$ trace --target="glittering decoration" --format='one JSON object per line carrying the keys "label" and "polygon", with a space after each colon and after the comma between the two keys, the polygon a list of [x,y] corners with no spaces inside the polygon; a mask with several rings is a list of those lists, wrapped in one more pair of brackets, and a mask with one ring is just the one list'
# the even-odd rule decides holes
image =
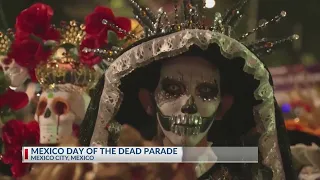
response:
{"label": "glittering decoration", "polygon": [[266,54],[269,54],[273,52],[273,48],[274,49],[278,46],[287,42],[293,41],[299,39],[299,35],[295,34],[286,38],[275,40],[272,41],[265,38],[259,40],[252,44],[248,45],[248,48],[258,56],[260,57]]}
{"label": "glittering decoration", "polygon": [[184,17],[185,22],[192,20],[190,19],[189,10],[191,6],[190,1],[191,0],[183,0],[183,5],[184,15],[185,19]]}
{"label": "glittering decoration", "polygon": [[156,23],[154,24],[155,28],[155,30],[157,33],[161,32],[160,29],[161,26],[163,26],[162,21],[162,19],[165,14],[165,12],[164,12],[162,7],[160,8],[159,9],[157,15]]}
{"label": "glittering decoration", "polygon": [[61,39],[60,44],[64,44],[68,43],[76,45],[80,45],[85,35],[85,25],[83,24],[79,24],[75,21],[73,20],[68,23],[64,21],[63,20],[60,24],[61,26],[60,30],[62,38]]}
{"label": "glittering decoration", "polygon": [[111,27],[111,28],[116,30],[116,31],[121,33],[125,35],[130,38],[137,39],[138,39],[137,37],[129,32],[126,31],[113,23],[112,23],[105,19],[103,19],[102,22],[104,25],[107,25]]}
{"label": "glittering decoration", "polygon": [[156,20],[155,16],[154,15],[150,10],[149,8],[145,8],[141,5],[135,1],[133,0],[128,0],[132,8],[136,18],[137,19],[142,23],[149,29],[152,31],[154,31],[154,24]]}
{"label": "glittering decoration", "polygon": [[112,143],[117,144],[118,141],[120,136],[120,132],[122,128],[122,125],[116,121],[112,121],[108,123],[106,127],[107,131],[108,131],[110,136],[108,137],[114,142]]}
{"label": "glittering decoration", "polygon": [[59,44],[53,44],[53,52],[47,61],[42,63],[37,66],[36,71],[36,76],[39,82],[44,89],[54,89],[56,85],[63,84],[72,84],[78,87],[83,90],[87,90],[93,87],[98,77],[98,73],[93,69],[81,63],[79,59],[79,54],[78,50],[79,46],[83,39],[85,34],[85,27],[83,24],[79,24],[75,21],[65,22],[63,21],[58,29],[61,35],[61,38]]}
{"label": "glittering decoration", "polygon": [[9,32],[5,34],[6,33],[0,32],[0,54],[7,54],[7,53],[9,50],[11,43],[11,38],[9,38],[10,36],[9,37],[10,30]]}
{"label": "glittering decoration", "polygon": [[218,31],[216,32],[224,33],[225,29],[224,30],[224,25],[222,23],[222,17],[221,13],[217,12],[216,11],[214,18],[213,26],[212,27],[213,31]]}
{"label": "glittering decoration", "polygon": [[178,24],[178,19],[179,21],[178,17],[179,19],[178,8],[178,1],[176,0],[174,0],[174,8],[175,20],[175,24]]}
{"label": "glittering decoration", "polygon": [[287,14],[286,11],[281,11],[281,13],[270,20],[268,21],[266,21],[261,24],[256,28],[251,31],[244,34],[239,38],[239,40],[243,40],[244,39],[250,35],[266,27],[270,24],[279,22],[282,18],[286,17]]}
{"label": "glittering decoration", "polygon": [[241,14],[244,7],[248,1],[249,0],[242,0],[240,1],[232,8],[226,11],[226,13],[223,18],[223,23],[225,24],[232,25],[232,22],[236,22],[240,19],[242,18],[242,14]]}

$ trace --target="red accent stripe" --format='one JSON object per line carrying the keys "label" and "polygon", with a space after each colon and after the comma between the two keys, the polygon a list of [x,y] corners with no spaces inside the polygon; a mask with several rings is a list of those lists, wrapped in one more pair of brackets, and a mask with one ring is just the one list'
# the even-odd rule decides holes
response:
{"label": "red accent stripe", "polygon": [[25,149],[24,155],[24,159],[28,159],[28,149]]}

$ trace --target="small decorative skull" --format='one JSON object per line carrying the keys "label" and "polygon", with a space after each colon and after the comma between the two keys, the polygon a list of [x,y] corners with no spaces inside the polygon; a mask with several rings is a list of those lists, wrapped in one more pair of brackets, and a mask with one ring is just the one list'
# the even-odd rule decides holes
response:
{"label": "small decorative skull", "polygon": [[22,67],[16,63],[13,59],[11,59],[6,56],[2,55],[0,55],[0,66],[5,74],[5,75],[9,77],[11,84],[11,86],[18,87],[22,85],[26,80],[29,77],[27,69]]}
{"label": "small decorative skull", "polygon": [[81,93],[76,91],[64,91],[60,90],[56,91],[47,90],[41,94],[36,113],[34,118],[39,122],[40,130],[40,144],[57,144],[64,137],[72,135],[73,127],[73,123],[80,124],[84,117],[86,108],[84,99]]}

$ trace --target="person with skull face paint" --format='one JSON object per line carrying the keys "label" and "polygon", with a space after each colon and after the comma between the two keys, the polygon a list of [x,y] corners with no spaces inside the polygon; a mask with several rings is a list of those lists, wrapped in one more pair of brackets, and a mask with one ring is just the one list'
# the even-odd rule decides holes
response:
{"label": "person with skull face paint", "polygon": [[[246,1],[242,1],[223,17],[217,12],[212,27],[205,27],[201,20],[202,16],[192,2],[184,1],[185,21],[181,22],[177,18],[173,24],[167,22],[166,14],[160,9],[157,17],[148,9],[131,0],[134,11],[143,23],[146,30],[145,35],[132,45],[113,56],[114,60],[98,83],[85,118],[80,130],[80,141],[82,145],[108,145],[108,139],[116,137],[120,127],[116,123],[129,124],[138,129],[146,139],[153,139],[162,145],[169,146],[230,146],[259,146],[260,161],[257,165],[249,164],[199,164],[194,166],[199,179],[281,179],[297,179],[293,172],[289,146],[281,112],[274,98],[271,78],[267,69],[258,57],[270,52],[273,48],[281,42],[289,41],[299,38],[296,34],[280,41],[269,41],[265,39],[251,44],[244,44],[245,38],[253,32],[247,33],[237,39],[231,31],[239,13],[231,13],[235,11],[241,12],[242,8]],[[287,14],[283,10],[280,14],[268,22],[277,22]],[[112,26],[111,22],[104,21],[104,24]],[[87,53],[95,50],[86,48]]]}

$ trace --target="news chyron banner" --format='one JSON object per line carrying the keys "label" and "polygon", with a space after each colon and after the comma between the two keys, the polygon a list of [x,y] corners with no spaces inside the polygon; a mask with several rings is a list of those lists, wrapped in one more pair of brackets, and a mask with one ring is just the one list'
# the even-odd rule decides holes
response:
{"label": "news chyron banner", "polygon": [[22,152],[22,162],[27,163],[195,163],[199,162],[218,163],[258,163],[258,147],[23,147]]}

